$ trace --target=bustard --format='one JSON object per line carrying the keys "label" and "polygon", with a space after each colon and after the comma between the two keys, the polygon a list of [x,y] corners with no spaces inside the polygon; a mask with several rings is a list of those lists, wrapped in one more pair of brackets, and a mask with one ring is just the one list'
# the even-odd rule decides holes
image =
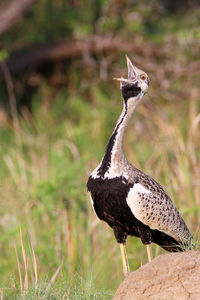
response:
{"label": "bustard", "polygon": [[123,272],[125,276],[130,272],[125,246],[126,240],[128,235],[139,237],[143,244],[147,246],[148,261],[151,261],[151,250],[150,245],[154,243],[171,252],[180,251],[184,251],[184,245],[190,245],[192,238],[190,232],[171,199],[160,185],[152,178],[130,164],[125,157],[123,150],[123,139],[126,128],[137,105],[141,100],[148,89],[149,85],[149,79],[147,74],[133,65],[127,56],[128,79],[120,78],[120,87],[123,99],[123,109],[107,145],[105,153],[100,163],[90,175],[87,184],[87,188],[91,195],[91,199],[93,207],[98,217],[106,222],[113,230],[117,241],[120,245],[123,265]]}

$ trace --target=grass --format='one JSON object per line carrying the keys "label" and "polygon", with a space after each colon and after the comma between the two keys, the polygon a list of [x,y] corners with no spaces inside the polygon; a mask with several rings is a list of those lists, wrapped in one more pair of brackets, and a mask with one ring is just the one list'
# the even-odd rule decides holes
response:
{"label": "grass", "polygon": [[[92,104],[77,96],[64,102],[62,92],[58,96],[59,100],[47,107],[36,108],[32,116],[25,114],[20,118],[17,131],[7,125],[0,132],[1,147],[0,152],[2,158],[0,171],[1,175],[1,212],[0,263],[1,267],[0,280],[3,299],[64,299],[87,299],[109,299],[122,279],[120,252],[110,229],[107,225],[98,221],[92,212],[85,186],[89,173],[97,164],[103,154],[106,140],[111,132],[121,107],[119,95],[110,100],[97,89],[93,89]],[[198,131],[199,125],[199,103],[192,99],[179,108],[179,114],[176,113],[175,104],[169,102],[161,107],[157,107],[155,101],[151,102],[151,93],[139,107],[128,129],[125,141],[125,151],[130,161],[158,180],[166,189],[176,204],[192,232],[196,231],[199,223],[200,193],[198,176],[200,159]],[[137,238],[128,238],[128,255],[132,271],[147,261],[145,249]],[[152,254],[155,256],[164,251],[154,245]],[[69,289],[67,281],[72,285]]]}

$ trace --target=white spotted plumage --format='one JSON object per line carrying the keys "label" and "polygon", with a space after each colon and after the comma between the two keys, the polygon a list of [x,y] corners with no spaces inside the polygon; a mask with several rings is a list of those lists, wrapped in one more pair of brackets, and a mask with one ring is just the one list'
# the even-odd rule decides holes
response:
{"label": "white spotted plumage", "polygon": [[165,233],[169,235],[179,241],[187,241],[190,237],[190,233],[186,230],[180,230],[180,226],[182,222],[182,219],[170,198],[165,196],[162,202],[159,196],[153,193],[141,184],[137,182],[130,190],[128,194],[126,199],[127,203],[131,210],[131,211],[136,218],[143,223],[148,226],[152,229],[156,229]]}
{"label": "white spotted plumage", "polygon": [[140,196],[141,194],[145,195],[146,194],[150,194],[151,192],[142,185],[140,183],[136,183],[131,189],[130,187],[130,191],[129,191],[127,196],[126,201],[131,210],[133,214],[138,220],[142,221],[141,215],[142,215],[142,200]]}

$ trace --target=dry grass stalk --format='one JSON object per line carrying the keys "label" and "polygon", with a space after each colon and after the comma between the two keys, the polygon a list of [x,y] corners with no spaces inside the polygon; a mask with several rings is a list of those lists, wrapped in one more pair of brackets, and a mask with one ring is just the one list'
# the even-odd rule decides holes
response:
{"label": "dry grass stalk", "polygon": [[31,247],[33,259],[34,276],[34,283],[35,289],[37,289],[38,275],[37,266],[37,262],[35,253],[34,248],[32,242],[31,243]]}
{"label": "dry grass stalk", "polygon": [[62,258],[62,261],[60,265],[57,269],[56,272],[55,272],[47,286],[46,291],[47,292],[48,292],[55,280],[63,265],[64,260]]}
{"label": "dry grass stalk", "polygon": [[3,300],[4,296],[4,291],[2,287],[0,290],[0,300]]}
{"label": "dry grass stalk", "polygon": [[14,246],[16,255],[18,270],[19,279],[20,287],[21,294],[23,297],[23,290],[22,277],[20,265],[19,259],[17,251],[16,244]]}
{"label": "dry grass stalk", "polygon": [[24,247],[22,234],[21,227],[20,228],[20,240],[22,252],[24,265],[25,276],[24,279],[24,290],[28,290],[28,261],[26,255],[25,249]]}

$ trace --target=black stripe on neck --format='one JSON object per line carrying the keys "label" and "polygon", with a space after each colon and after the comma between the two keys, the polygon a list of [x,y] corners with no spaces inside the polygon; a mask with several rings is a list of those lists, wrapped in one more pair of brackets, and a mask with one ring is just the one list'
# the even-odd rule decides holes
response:
{"label": "black stripe on neck", "polygon": [[134,84],[130,84],[124,83],[126,84],[123,84],[121,89],[122,95],[126,103],[129,98],[135,97],[141,92],[141,88],[139,86],[138,88],[138,83]]}
{"label": "black stripe on neck", "polygon": [[112,150],[114,146],[117,134],[118,134],[118,130],[124,119],[127,113],[127,105],[125,102],[125,111],[124,115],[115,129],[107,145],[106,149],[105,154],[100,167],[97,172],[97,175],[101,177],[103,177],[105,173],[106,173],[109,168],[111,164],[111,160]]}

